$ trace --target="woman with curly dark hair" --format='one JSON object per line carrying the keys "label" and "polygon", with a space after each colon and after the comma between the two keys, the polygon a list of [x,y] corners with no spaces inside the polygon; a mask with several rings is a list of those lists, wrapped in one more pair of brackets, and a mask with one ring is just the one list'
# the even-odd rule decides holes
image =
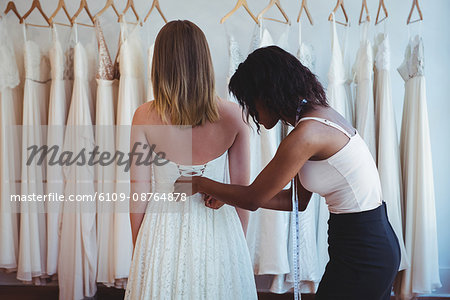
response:
{"label": "woman with curly dark hair", "polygon": [[[280,120],[295,127],[281,143],[274,157],[249,186],[231,185],[216,182],[205,177],[179,178],[176,184],[176,191],[207,194],[207,205],[217,208],[217,203],[221,202],[254,211],[260,207],[271,209],[288,211],[292,210],[292,193],[299,198],[301,210],[306,208],[313,191],[324,197],[330,212],[328,238],[330,259],[316,294],[316,299],[377,299],[390,299],[392,285],[399,266],[400,252],[398,241],[387,217],[385,204],[382,198],[379,176],[375,163],[365,143],[356,130],[338,113],[328,105],[324,90],[314,74],[289,53],[275,46],[255,50],[238,68],[230,81],[229,89],[236,97],[247,115],[247,121],[250,116],[256,123],[270,129]],[[282,189],[294,178],[296,191]]]}

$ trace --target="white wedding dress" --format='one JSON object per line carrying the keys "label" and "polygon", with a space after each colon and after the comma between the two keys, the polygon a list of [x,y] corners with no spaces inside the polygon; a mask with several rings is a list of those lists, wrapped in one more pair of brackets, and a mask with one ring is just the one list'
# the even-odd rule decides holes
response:
{"label": "white wedding dress", "polygon": [[436,229],[436,212],[431,150],[427,108],[426,85],[424,74],[424,58],[423,41],[418,35],[411,39],[406,49],[404,61],[398,70],[405,82],[405,93],[400,144],[400,153],[403,176],[403,191],[405,207],[405,222],[404,226],[406,250],[409,256],[410,267],[404,271],[400,288],[397,292],[403,300],[413,298],[415,293],[430,293],[441,286],[439,274],[437,234]]}
{"label": "white wedding dress", "polygon": [[355,127],[367,145],[375,161],[376,160],[375,125],[374,97],[373,80],[373,59],[372,46],[367,36],[369,22],[364,22],[362,30],[362,35],[359,48],[353,70],[355,86]]}
{"label": "white wedding dress", "polygon": [[[206,207],[201,194],[196,194],[183,201],[176,202],[162,201],[149,201],[138,235],[135,247],[125,296],[125,300],[146,299],[185,299],[246,300],[257,299],[256,287],[249,254],[241,224],[235,208],[226,204],[217,211]],[[221,156],[202,165],[190,166],[178,165],[170,161],[163,166],[153,167],[155,186],[153,193],[172,193],[175,180],[181,175],[193,172],[220,182],[227,181],[227,151]]]}
{"label": "white wedding dress", "polygon": [[[47,123],[50,81],[50,66],[48,58],[41,50],[37,43],[27,39],[25,24],[23,30],[25,43],[24,50],[24,58],[26,74],[23,103],[22,161],[21,172],[21,195],[44,195],[45,189],[45,160],[39,165],[39,154],[27,165],[30,153],[27,148],[33,146],[41,147],[46,144],[46,127]],[[46,225],[45,204],[41,201],[21,201],[21,207],[19,241],[19,253],[17,279],[27,282],[34,281],[35,284],[41,284],[40,278],[47,277],[47,236]]]}
{"label": "white wedding dress", "polygon": [[402,206],[403,202],[402,191],[402,179],[397,128],[392,100],[392,93],[390,71],[390,47],[388,35],[384,33],[380,33],[376,38],[375,43],[375,75],[374,84],[375,106],[375,122],[377,135],[376,140],[378,146],[377,150],[377,165],[381,183],[383,198],[386,203],[388,218],[397,236],[400,245],[401,253],[401,260],[399,270],[405,270],[408,266],[408,261],[403,237],[402,214]]}
{"label": "white wedding dress", "polygon": [[[70,201],[69,196],[91,196],[95,195],[94,178],[94,167],[87,163],[88,155],[94,148],[94,135],[92,115],[93,105],[91,82],[94,78],[95,56],[89,56],[88,53],[93,53],[93,50],[87,51],[77,38],[74,50],[74,76],[73,89],[65,133],[63,150],[73,152],[73,160],[85,148],[86,161],[80,165],[72,164],[62,166],[66,183],[64,191],[66,201],[64,201],[62,209],[60,247],[58,266],[59,292],[59,299],[77,300],[95,296],[96,290],[97,254],[96,237],[96,202],[87,200],[83,201]],[[76,162],[83,162],[80,157]],[[89,47],[94,48],[92,42]],[[75,35],[77,29],[75,24]]]}
{"label": "white wedding dress", "polygon": [[16,125],[21,125],[22,101],[22,90],[20,86],[20,74],[13,44],[12,37],[9,33],[8,23],[5,16],[0,13],[0,39],[2,42],[0,45],[0,167],[0,243],[1,247],[0,256],[0,269],[4,269],[8,271],[13,271],[17,270],[18,251],[19,249],[18,241],[19,219],[18,217],[19,203],[14,203],[10,201],[10,195],[20,194],[20,156],[21,142],[20,128]]}
{"label": "white wedding dress", "polygon": [[[51,77],[52,79],[50,91],[47,134],[47,144],[49,148],[57,146],[60,152],[62,150],[64,139],[64,133],[70,101],[73,81],[71,78],[64,78],[68,75],[65,71],[65,55],[55,26],[53,29],[53,44],[50,50]],[[61,210],[62,202],[59,201],[47,202],[47,271],[48,275],[53,275],[57,273],[59,246]],[[50,165],[47,160],[47,181],[46,194],[54,193],[60,195],[64,194],[64,179],[62,166],[59,164]]]}
{"label": "white wedding dress", "polygon": [[[140,26],[136,26],[128,32],[127,23],[121,23],[121,36],[122,40],[120,48],[119,58],[120,76],[118,102],[117,107],[116,150],[126,153],[130,153],[130,138],[132,119],[135,111],[145,100],[145,67],[142,46],[140,38]],[[114,245],[113,249],[116,286],[124,288],[128,277],[132,255],[133,247],[129,214],[128,201],[114,202],[115,207],[114,220]],[[116,165],[115,175],[116,173],[115,193],[122,194],[128,197],[130,194],[130,174],[124,170],[124,166],[120,166]]]}
{"label": "white wedding dress", "polygon": [[[99,60],[96,78],[97,83],[96,104],[96,118],[95,137],[96,143],[99,152],[104,152],[115,153],[115,121],[119,82],[118,77],[118,71],[111,59],[99,20],[98,18],[96,21],[96,28]],[[114,246],[114,207],[111,201],[97,201],[97,282],[103,283],[107,286],[114,286],[115,282],[114,269],[114,254],[112,250]],[[97,165],[95,177],[97,182],[96,189],[98,195],[103,195],[104,199],[111,199],[111,194],[114,190],[115,172],[115,164],[112,163],[107,165]]]}

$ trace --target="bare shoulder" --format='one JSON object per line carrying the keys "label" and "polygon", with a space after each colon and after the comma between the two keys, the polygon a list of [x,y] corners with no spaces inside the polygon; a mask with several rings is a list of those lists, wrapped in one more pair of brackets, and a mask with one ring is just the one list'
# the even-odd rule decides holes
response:
{"label": "bare shoulder", "polygon": [[153,101],[149,101],[139,106],[136,110],[133,117],[132,124],[135,125],[157,125],[160,120],[159,116],[154,108],[152,104]]}
{"label": "bare shoulder", "polygon": [[229,125],[227,126],[232,126],[236,128],[241,128],[242,126],[246,126],[245,122],[244,121],[242,108],[236,103],[229,101],[221,99],[218,100],[218,105],[220,117],[221,121],[226,123]]}

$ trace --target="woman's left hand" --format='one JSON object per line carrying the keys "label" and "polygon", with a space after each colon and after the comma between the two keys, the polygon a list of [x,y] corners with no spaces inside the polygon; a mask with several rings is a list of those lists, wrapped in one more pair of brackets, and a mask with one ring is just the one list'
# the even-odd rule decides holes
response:
{"label": "woman's left hand", "polygon": [[187,196],[190,196],[195,194],[199,192],[198,187],[198,180],[199,176],[185,177],[187,176],[180,176],[176,181],[174,184],[174,193],[178,193],[183,194]]}

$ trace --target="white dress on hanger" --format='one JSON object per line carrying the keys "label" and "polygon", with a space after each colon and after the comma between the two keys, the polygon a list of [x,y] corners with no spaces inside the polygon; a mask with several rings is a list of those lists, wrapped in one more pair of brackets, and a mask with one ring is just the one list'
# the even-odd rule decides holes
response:
{"label": "white dress on hanger", "polygon": [[366,143],[373,157],[376,162],[376,147],[375,138],[376,134],[375,129],[374,93],[373,84],[373,56],[371,43],[367,36],[367,34],[369,23],[365,22],[362,29],[362,37],[353,70],[355,86],[355,127]]}
{"label": "white dress on hanger", "polygon": [[352,122],[352,103],[347,94],[345,85],[347,80],[346,73],[344,65],[343,56],[339,42],[337,33],[335,20],[333,15],[333,20],[331,24],[332,37],[331,50],[331,59],[328,74],[328,79],[327,96],[330,106],[343,116],[350,122]]}
{"label": "white dress on hanger", "polygon": [[[196,194],[183,201],[149,201],[137,238],[125,296],[125,300],[144,299],[185,299],[197,300],[201,299],[246,300],[257,299],[257,293],[249,254],[240,220],[234,207],[226,205],[217,210],[213,210],[205,206],[202,195]],[[159,167],[152,167],[155,186],[152,193],[173,193],[173,185],[180,175],[189,176],[193,172],[219,182],[226,182],[228,157],[227,152],[203,165],[178,165],[171,161]]]}
{"label": "white dress on hanger", "polygon": [[[270,274],[285,274],[289,273],[288,246],[289,220],[289,212],[284,212],[265,209],[260,209],[250,213],[246,238],[253,264],[254,272],[257,275]],[[253,165],[252,164],[251,180],[253,181],[262,169],[268,164],[275,154],[278,147],[281,141],[281,123],[279,122],[275,127],[268,130],[261,124],[259,136],[256,130],[256,126],[253,126],[251,141],[251,149],[258,149],[251,152]],[[261,37],[259,47],[265,47],[275,44],[269,31],[261,25]],[[286,29],[280,37],[278,45],[283,48],[287,48],[288,44],[288,31],[291,25],[287,25]]]}
{"label": "white dress on hanger", "polygon": [[397,129],[394,110],[392,100],[392,96],[390,70],[390,48],[388,35],[384,33],[380,33],[375,40],[375,78],[374,82],[375,100],[375,120],[377,136],[376,142],[378,146],[377,157],[377,165],[381,183],[383,198],[386,203],[388,218],[397,236],[400,245],[401,253],[401,260],[399,270],[407,269],[408,265],[408,261],[403,237],[402,214],[402,205],[403,201],[402,192],[402,179]]}
{"label": "white dress on hanger", "polygon": [[17,213],[19,209],[19,203],[15,203],[11,202],[11,195],[15,195],[20,194],[20,163],[21,143],[18,125],[22,124],[20,115],[22,106],[21,101],[20,75],[16,58],[12,37],[8,34],[9,28],[4,15],[0,12],[0,39],[2,42],[0,45],[0,167],[0,243],[1,247],[0,256],[0,269],[5,269],[8,271],[13,271],[17,270],[18,249],[18,223],[19,219]]}
{"label": "white dress on hanger", "polygon": [[[97,84],[96,105],[96,120],[95,135],[96,145],[99,147],[98,152],[106,152],[115,153],[115,121],[117,100],[118,94],[119,76],[118,71],[112,61],[107,46],[100,23],[97,20],[96,27],[99,60],[98,69],[96,77]],[[111,201],[97,201],[97,242],[98,246],[97,259],[97,282],[103,283],[107,286],[114,286],[115,281],[114,270],[114,254],[112,250],[114,246],[114,207]],[[96,165],[96,192],[106,200],[110,199],[115,187],[115,164],[103,165]]]}
{"label": "white dress on hanger", "polygon": [[[116,150],[126,153],[130,153],[130,138],[132,119],[135,111],[145,100],[145,79],[144,74],[145,70],[142,46],[140,38],[140,26],[136,26],[128,33],[126,23],[121,23],[121,35],[122,41],[119,56],[120,77],[117,113]],[[131,228],[129,214],[129,201],[115,202],[114,227],[114,266],[116,282],[116,287],[125,287],[129,272],[133,249]],[[123,194],[128,197],[130,193],[130,174],[124,170],[124,166],[120,166],[116,164],[116,179],[115,192],[119,194]]]}
{"label": "white dress on hanger", "polygon": [[153,87],[151,79],[151,74],[153,58],[154,48],[154,42],[149,48],[147,52],[148,60],[148,62],[147,67],[148,65],[147,72],[147,96],[146,101],[150,101],[154,100]]}
{"label": "white dress on hanger", "polygon": [[[33,146],[41,147],[46,144],[46,129],[48,114],[48,106],[50,82],[50,64],[47,56],[42,53],[38,44],[26,38],[26,29],[24,24],[23,29],[25,42],[24,51],[24,57],[26,73],[26,77],[24,89],[23,112],[22,153],[21,190],[20,195],[44,195],[45,189],[45,168],[46,160],[39,164],[39,155],[34,157],[28,166],[27,162],[31,153],[27,148]],[[19,241],[19,253],[17,279],[30,283],[33,279],[35,284],[41,284],[39,277],[47,277],[47,241],[46,222],[45,205],[43,201],[21,201],[21,207]]]}
{"label": "white dress on hanger", "polygon": [[409,41],[405,54],[405,58],[398,70],[405,82],[405,93],[400,144],[400,153],[403,176],[403,191],[405,207],[405,244],[410,262],[410,267],[404,271],[401,284],[401,288],[398,293],[402,299],[411,299],[415,293],[430,293],[441,286],[439,274],[437,234],[436,229],[436,212],[431,150],[426,97],[426,84],[424,74],[424,60],[423,43],[422,38],[418,35]]}
{"label": "white dress on hanger", "polygon": [[[321,278],[318,265],[319,264],[316,240],[316,214],[318,202],[324,199],[314,198],[309,203],[305,211],[299,212],[299,264],[300,292],[305,293],[315,293],[318,284]],[[316,60],[312,46],[303,42],[301,35],[301,22],[299,22],[299,48],[297,52],[297,57],[302,64],[314,72]],[[276,293],[285,293],[294,288],[294,271],[292,266],[288,274],[275,276],[270,291]],[[293,242],[295,232],[292,231],[292,223],[290,223],[288,229],[289,234],[288,251],[288,255],[290,266],[294,265],[293,260]],[[286,136],[294,127],[284,125],[283,135]],[[289,216],[289,221],[292,219]]]}
{"label": "white dress on hanger", "polygon": [[[58,266],[59,290],[59,299],[77,300],[95,296],[96,291],[97,252],[96,239],[96,202],[88,199],[83,201],[71,201],[69,197],[93,197],[95,193],[94,182],[94,167],[87,162],[89,152],[93,151],[95,145],[92,116],[93,102],[90,82],[94,76],[92,67],[92,59],[86,56],[94,51],[87,52],[82,44],[77,41],[74,50],[74,79],[72,96],[65,133],[63,150],[75,153],[73,159],[84,149],[86,159],[85,163],[80,157],[76,161],[82,165],[72,164],[63,166],[63,170],[66,182],[64,192],[66,200],[63,204],[61,220],[61,236]],[[75,24],[75,35],[77,29]],[[90,47],[95,47],[92,43]]]}
{"label": "white dress on hanger", "polygon": [[[64,133],[71,96],[72,84],[72,80],[64,78],[65,64],[65,55],[62,48],[57,31],[56,26],[53,26],[53,44],[49,52],[51,68],[51,76],[52,80],[50,90],[47,136],[47,145],[50,148],[56,145],[61,152],[64,142]],[[49,201],[47,204],[47,271],[48,275],[53,275],[57,273],[57,268],[59,248],[60,225],[62,201]],[[60,164],[56,164],[50,165],[47,160],[47,177],[46,194],[54,193],[58,195],[64,194],[64,180],[63,169]]]}

